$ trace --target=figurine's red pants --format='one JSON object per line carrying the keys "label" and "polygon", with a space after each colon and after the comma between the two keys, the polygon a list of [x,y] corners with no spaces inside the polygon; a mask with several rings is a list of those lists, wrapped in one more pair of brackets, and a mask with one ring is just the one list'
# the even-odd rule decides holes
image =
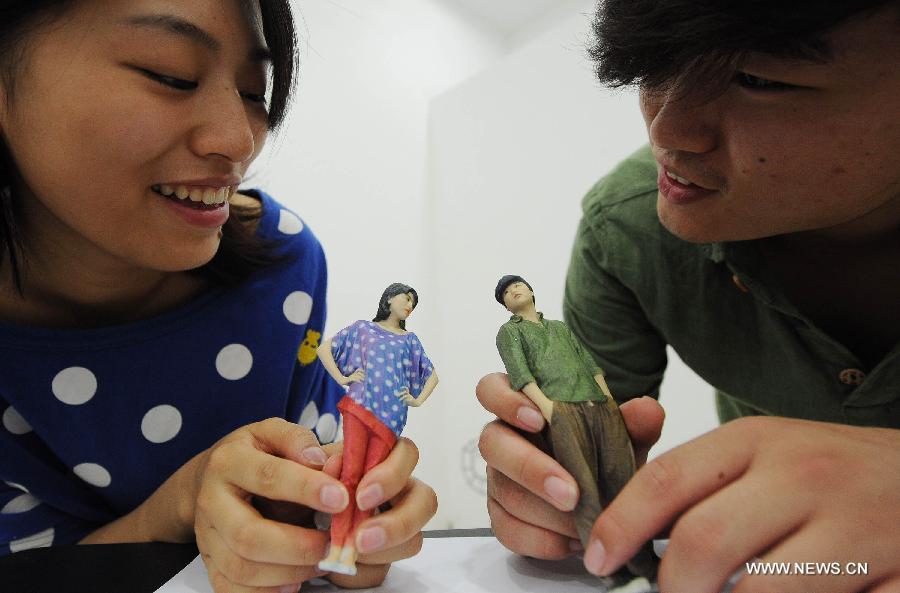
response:
{"label": "figurine's red pants", "polygon": [[352,537],[356,527],[361,522],[373,514],[374,509],[363,511],[356,507],[356,491],[361,478],[376,465],[385,460],[395,444],[397,437],[391,430],[364,407],[345,395],[338,404],[343,423],[343,459],[340,479],[348,491],[350,502],[345,510],[333,516],[331,530],[331,544],[342,547],[348,536]]}

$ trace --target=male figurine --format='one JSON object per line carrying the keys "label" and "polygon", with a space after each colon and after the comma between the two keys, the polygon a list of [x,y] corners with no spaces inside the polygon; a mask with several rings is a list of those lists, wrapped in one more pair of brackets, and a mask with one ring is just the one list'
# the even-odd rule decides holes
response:
{"label": "male figurine", "polygon": [[[609,391],[601,369],[576,337],[562,321],[544,319],[542,313],[537,312],[532,288],[521,276],[507,275],[498,280],[494,297],[513,314],[497,333],[496,344],[507,371],[512,389],[521,391],[536,404],[548,423],[546,430],[553,456],[576,479],[580,492],[579,501],[573,511],[576,529],[584,546],[588,545],[593,524],[603,508],[608,505],[636,471],[635,459],[629,435],[615,401]],[[633,574],[655,580],[658,563],[651,543],[647,543],[626,565]]]}

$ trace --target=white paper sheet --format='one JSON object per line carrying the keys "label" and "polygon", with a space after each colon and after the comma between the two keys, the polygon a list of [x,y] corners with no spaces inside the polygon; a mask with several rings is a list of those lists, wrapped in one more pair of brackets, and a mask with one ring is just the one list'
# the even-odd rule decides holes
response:
{"label": "white paper sheet", "polygon": [[[425,538],[422,550],[416,557],[395,563],[382,586],[367,591],[382,593],[495,593],[499,591],[527,591],[531,593],[603,593],[606,589],[598,578],[587,573],[580,559],[574,558],[556,562],[527,559],[509,552],[492,537]],[[202,561],[199,557],[160,589],[156,593],[212,593]],[[315,584],[311,582],[303,585],[301,592],[325,593],[342,590],[329,584]]]}

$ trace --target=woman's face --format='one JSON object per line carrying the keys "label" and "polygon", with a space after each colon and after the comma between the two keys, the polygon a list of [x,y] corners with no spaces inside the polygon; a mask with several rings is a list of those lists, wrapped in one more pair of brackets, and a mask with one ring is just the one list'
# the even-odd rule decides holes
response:
{"label": "woman's face", "polygon": [[13,92],[0,98],[0,127],[21,175],[26,249],[35,244],[82,257],[102,257],[112,262],[163,271],[178,271],[199,267],[211,259],[219,246],[219,228],[228,217],[228,200],[265,141],[267,129],[266,95],[267,55],[258,12],[252,14],[237,0],[82,0],[61,17],[31,33],[25,40],[24,59],[15,71]]}
{"label": "woman's face", "polygon": [[415,306],[415,300],[412,293],[398,294],[387,301],[391,312],[398,320],[403,321],[407,319],[411,314]]}

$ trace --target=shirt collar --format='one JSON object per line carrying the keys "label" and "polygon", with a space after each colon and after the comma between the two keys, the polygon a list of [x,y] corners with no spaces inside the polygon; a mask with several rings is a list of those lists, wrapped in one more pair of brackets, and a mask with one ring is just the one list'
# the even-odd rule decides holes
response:
{"label": "shirt collar", "polygon": [[[515,314],[511,316],[510,321],[517,323],[524,321],[525,321],[523,317],[519,315]],[[537,312],[538,317],[539,321],[543,323],[543,321],[544,317],[542,312]]]}

